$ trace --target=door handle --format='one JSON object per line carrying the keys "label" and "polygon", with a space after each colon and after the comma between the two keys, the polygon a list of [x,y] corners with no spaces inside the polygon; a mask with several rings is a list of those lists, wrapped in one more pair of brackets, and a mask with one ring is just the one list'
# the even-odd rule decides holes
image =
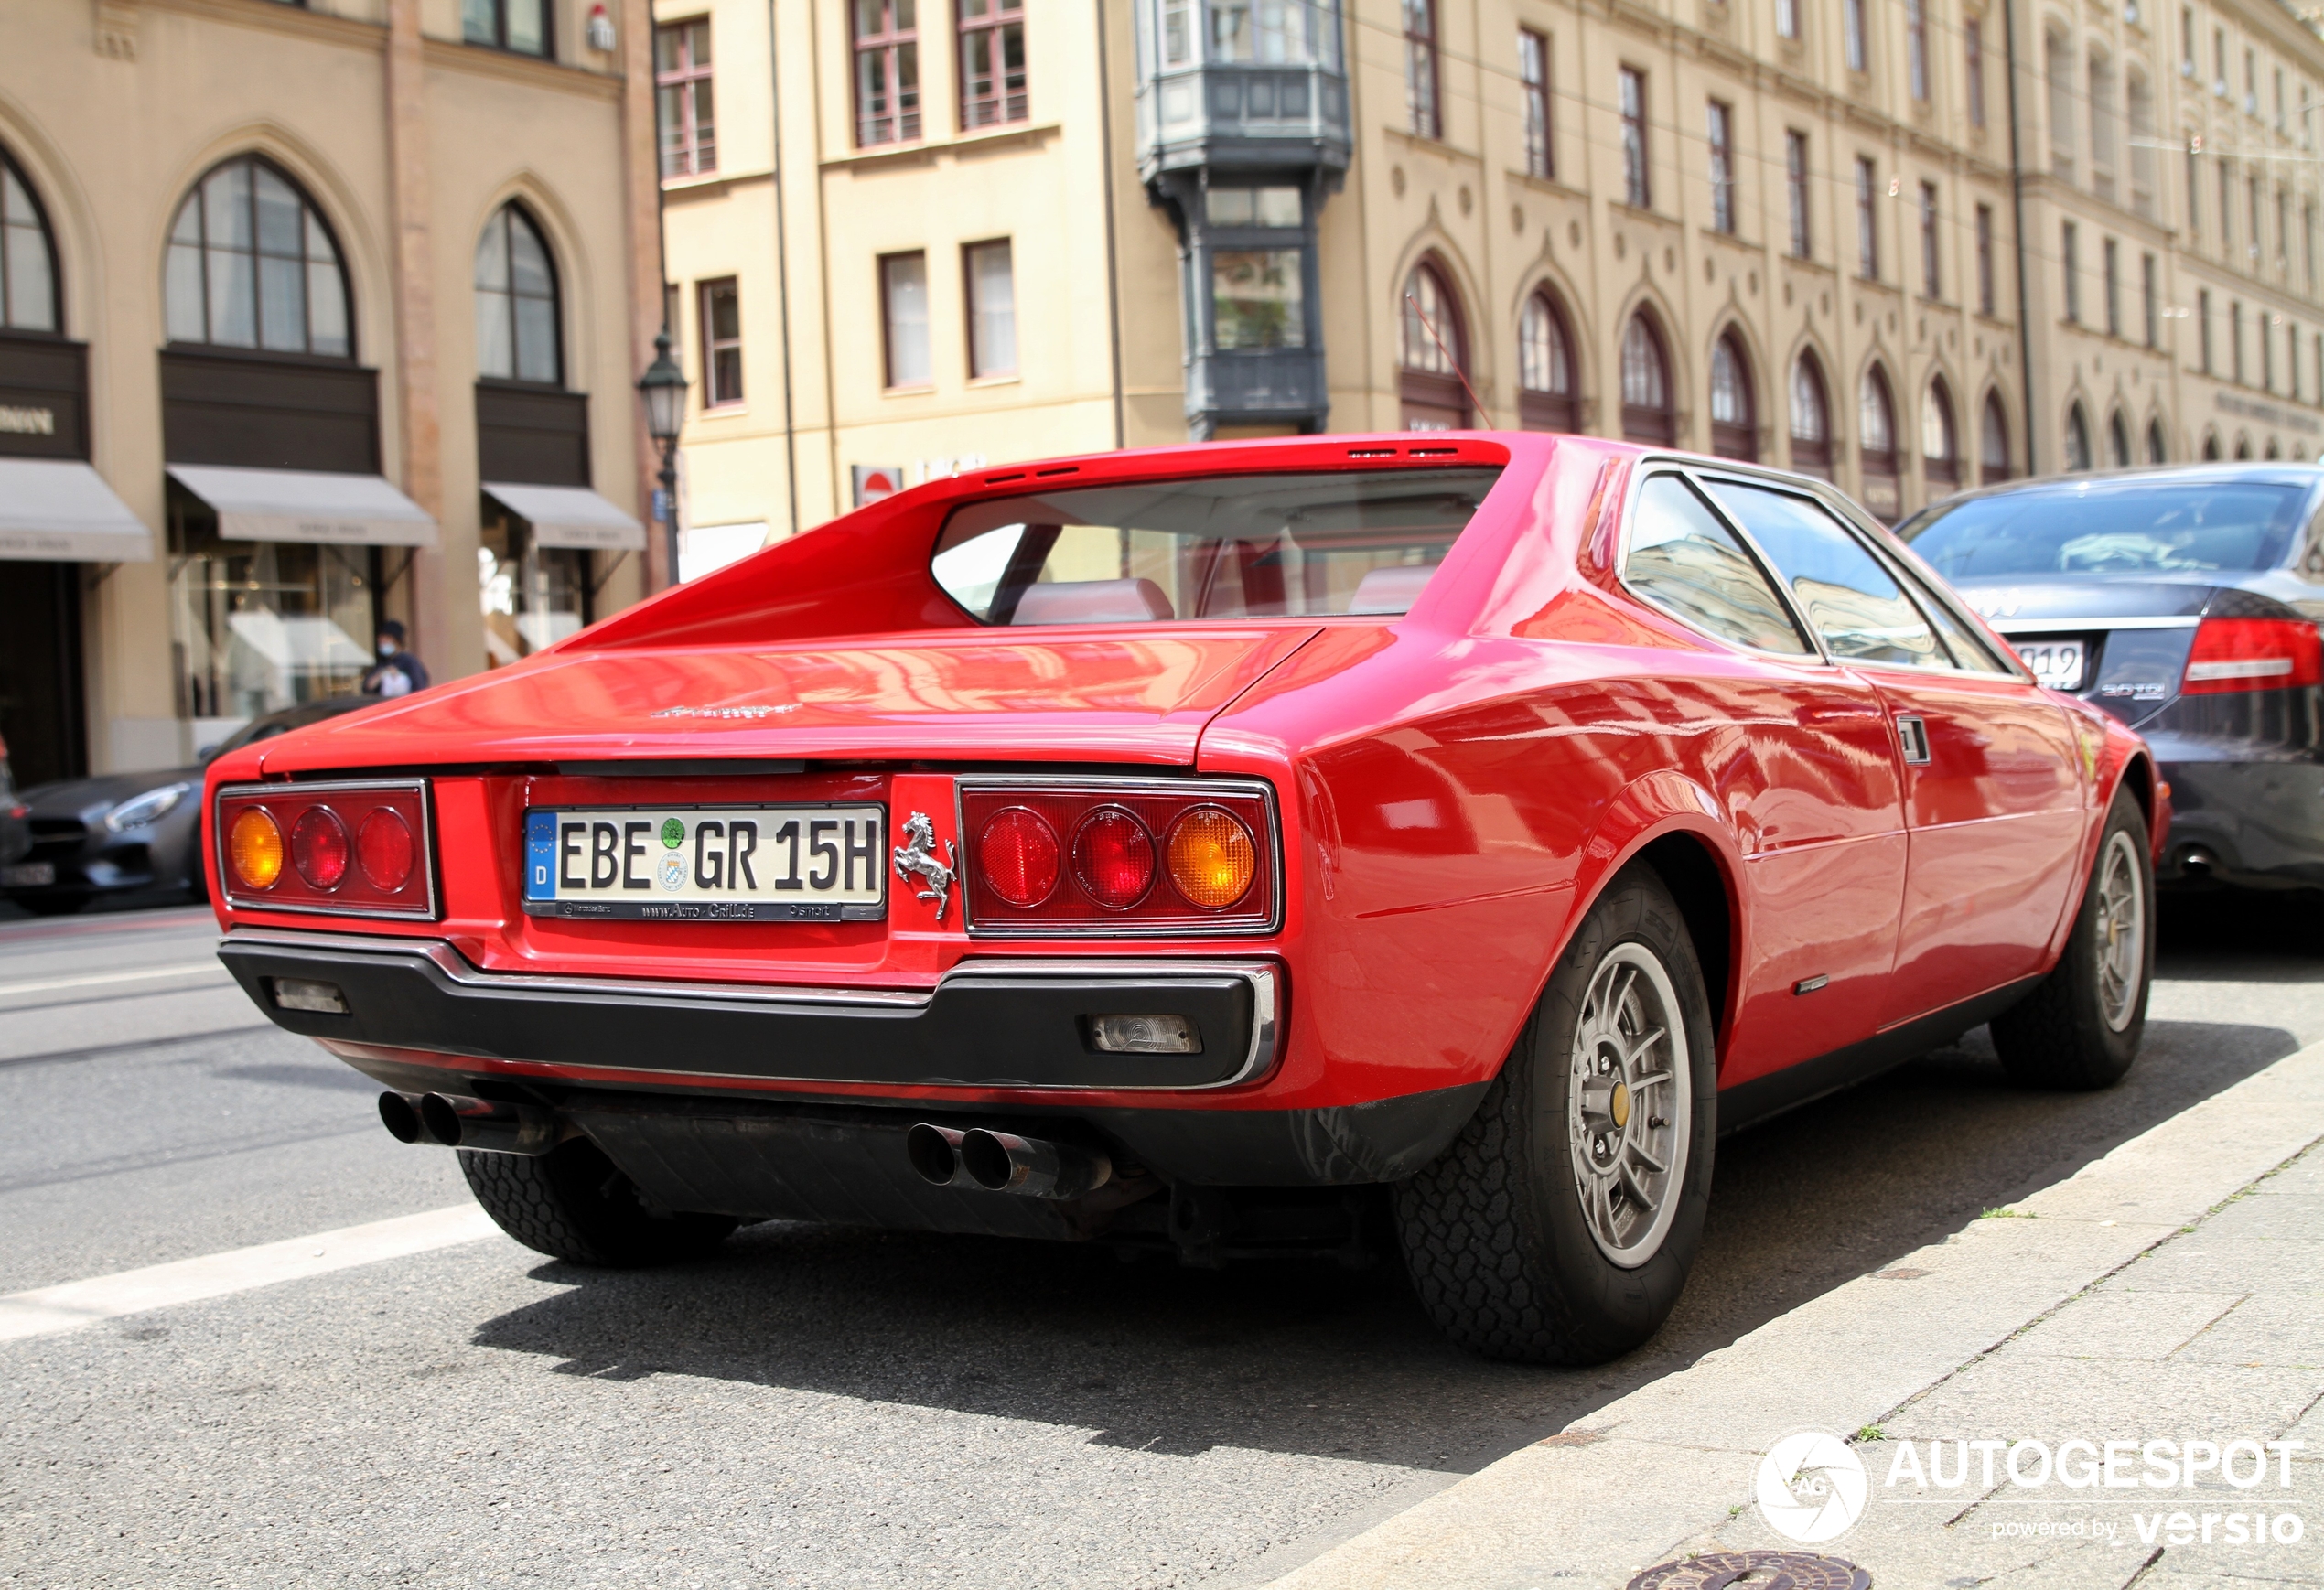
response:
{"label": "door handle", "polygon": [[1920,715],[1898,714],[1894,720],[1904,762],[1909,765],[1928,765],[1931,759],[1930,744],[1924,721]]}

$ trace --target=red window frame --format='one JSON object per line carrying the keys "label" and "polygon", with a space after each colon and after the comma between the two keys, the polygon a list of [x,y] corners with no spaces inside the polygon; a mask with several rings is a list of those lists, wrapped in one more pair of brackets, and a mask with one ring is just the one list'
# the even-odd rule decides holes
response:
{"label": "red window frame", "polygon": [[853,0],[851,8],[856,145],[863,147],[917,141],[922,136],[917,38],[917,0]]}
{"label": "red window frame", "polygon": [[1022,0],[959,0],[957,17],[961,130],[966,131],[1025,122],[1029,113]]}
{"label": "red window frame", "polygon": [[[698,326],[704,382],[703,404],[706,410],[742,404],[744,396],[737,279],[732,276],[701,282],[697,288]],[[720,335],[713,302],[723,293],[734,306],[734,328],[731,335]]]}
{"label": "red window frame", "polygon": [[1444,137],[1436,50],[1437,16],[1436,0],[1401,0],[1405,51],[1406,92],[1410,131],[1416,136],[1436,141]]}
{"label": "red window frame", "polygon": [[[715,172],[715,107],[709,118],[701,114],[702,101],[711,94],[712,63],[708,48],[710,18],[704,16],[660,25],[655,28],[657,109],[674,104],[677,114],[659,116],[661,175],[665,180]],[[664,70],[662,44],[674,38],[676,65]],[[697,38],[705,48],[700,59],[695,59]]]}

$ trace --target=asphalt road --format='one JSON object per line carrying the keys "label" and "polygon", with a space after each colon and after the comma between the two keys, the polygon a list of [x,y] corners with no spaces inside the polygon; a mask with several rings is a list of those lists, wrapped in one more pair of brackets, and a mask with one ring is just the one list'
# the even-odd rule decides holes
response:
{"label": "asphalt road", "polygon": [[[2098,1097],[2025,1094],[2004,1083],[1983,1037],[1723,1144],[1707,1246],[1677,1315],[1652,1348],[1607,1369],[1563,1373],[1479,1363],[1437,1340],[1395,1272],[1271,1266],[1210,1273],[1062,1247],[764,1226],[741,1232],[717,1260],[660,1273],[592,1274],[492,1239],[0,1346],[0,1585],[517,1584],[555,1585],[1232,1586],[1261,1582],[1380,1517],[1832,1287],[2052,1180],[2324,1032],[2324,915],[2313,901],[2171,902],[2146,1056],[2125,1086]],[[307,1044],[274,1031],[214,966],[208,915],[174,910],[0,926],[0,1295],[448,1206],[468,1197],[451,1154],[394,1144],[376,1124],[371,1087]]]}

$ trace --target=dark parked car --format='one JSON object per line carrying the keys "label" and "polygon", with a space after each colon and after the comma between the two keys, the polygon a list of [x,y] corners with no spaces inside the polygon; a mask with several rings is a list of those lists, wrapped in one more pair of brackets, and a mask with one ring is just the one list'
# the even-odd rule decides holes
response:
{"label": "dark parked car", "polygon": [[2324,467],[2268,463],[2184,467],[2008,483],[1934,504],[1899,532],[2002,633],[2043,682],[2098,705],[2146,736],[2171,789],[2173,821],[2158,878],[2272,887],[2324,886],[2324,659],[2318,624],[2324,619]]}
{"label": "dark parked car", "polygon": [[[207,896],[199,848],[199,797],[203,766],[224,752],[378,703],[380,698],[350,695],[308,702],[253,719],[221,746],[206,748],[198,765],[179,769],[118,774],[47,784],[10,797],[0,761],[0,897],[39,915],[70,913],[102,897],[179,890],[198,899]],[[12,841],[12,830],[26,830],[27,848]]]}
{"label": "dark parked car", "polygon": [[13,783],[5,742],[0,739],[0,867],[21,860],[29,850],[31,843],[28,822],[29,810],[17,796]]}

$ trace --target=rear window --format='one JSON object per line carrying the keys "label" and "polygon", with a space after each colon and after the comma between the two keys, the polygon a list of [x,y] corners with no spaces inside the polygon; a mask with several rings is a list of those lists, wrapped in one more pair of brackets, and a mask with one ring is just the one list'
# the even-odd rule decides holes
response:
{"label": "rear window", "polygon": [[2282,564],[2308,494],[2306,487],[2253,482],[2176,483],[2152,478],[2002,493],[1945,508],[1902,532],[1917,553],[1944,576],[1954,581],[2044,575],[2134,575],[2264,570]]}
{"label": "rear window", "polygon": [[1064,489],[973,502],[953,512],[937,543],[931,572],[944,591],[982,621],[997,625],[1193,621],[1300,616],[1396,615],[1407,611],[1501,473],[1497,467],[1439,469],[1257,474]]}

